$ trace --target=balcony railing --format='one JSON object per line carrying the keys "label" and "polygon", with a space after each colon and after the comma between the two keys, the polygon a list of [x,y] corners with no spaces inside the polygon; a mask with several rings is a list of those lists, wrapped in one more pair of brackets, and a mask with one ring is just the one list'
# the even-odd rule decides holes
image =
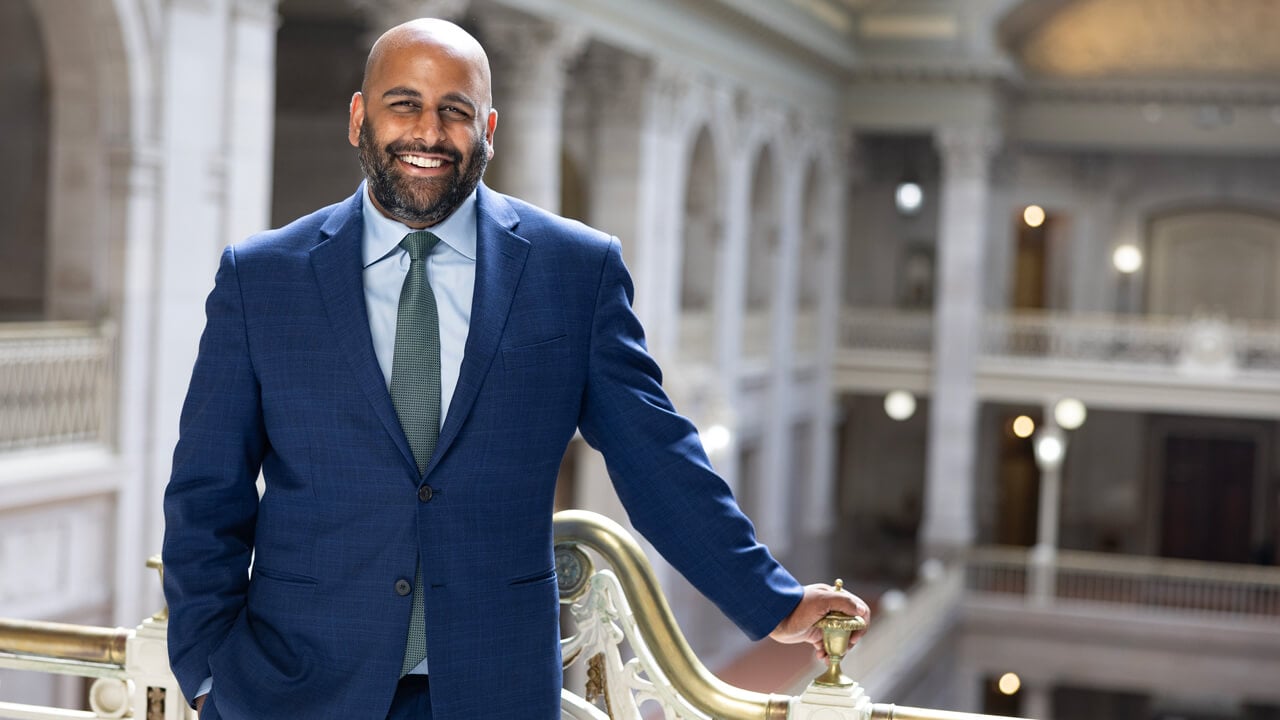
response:
{"label": "balcony railing", "polygon": [[[1069,314],[1035,311],[1021,311],[1014,313],[993,313],[984,318],[979,354],[985,359],[1020,360],[1052,360],[1058,362],[1116,364],[1165,367],[1176,371],[1215,374],[1238,372],[1280,372],[1280,324],[1227,319],[1218,317],[1170,317],[1087,314]],[[842,346],[845,350],[902,353],[930,353],[932,346],[932,314],[891,309],[845,308],[843,318]]]}
{"label": "balcony railing", "polygon": [[75,443],[107,443],[111,441],[115,395],[116,339],[113,325],[96,326],[76,323],[0,323],[0,452]]}
{"label": "balcony railing", "polygon": [[[1010,548],[985,548],[973,551],[967,562],[966,586],[970,592],[1019,597],[1032,604],[1065,605],[1128,606],[1136,610],[1188,614],[1199,617],[1238,620],[1260,619],[1270,623],[1280,620],[1280,568],[1239,565],[1059,550],[1047,565],[1038,561],[1029,550]],[[1040,581],[1036,574],[1047,573],[1047,582]]]}
{"label": "balcony railing", "polygon": [[[711,674],[691,651],[673,617],[642,550],[626,531],[607,518],[581,511],[565,511],[555,516],[556,556],[562,604],[568,605],[574,620],[574,633],[561,640],[566,667],[580,662],[588,666],[585,693],[562,690],[562,717],[571,720],[639,720],[641,704],[656,704],[665,717],[692,720],[977,720],[991,716],[872,703],[856,682],[846,686],[824,686],[814,683],[799,697],[759,694],[728,685]],[[152,720],[185,720],[193,717],[168,668],[164,644],[166,621],[161,612],[132,631],[0,619],[0,667],[61,673],[97,678],[90,691],[90,712],[0,702],[0,717],[24,720],[91,720],[130,717]],[[840,627],[848,617],[832,619],[830,650],[840,653]],[[839,677],[838,659],[824,676]],[[596,571],[593,556],[609,567]],[[634,657],[623,659],[624,647],[630,647]]]}

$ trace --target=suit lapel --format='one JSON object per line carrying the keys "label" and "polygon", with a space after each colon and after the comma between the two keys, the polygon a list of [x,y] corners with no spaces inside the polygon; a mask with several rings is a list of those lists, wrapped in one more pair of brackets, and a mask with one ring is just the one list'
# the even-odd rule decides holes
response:
{"label": "suit lapel", "polygon": [[370,402],[376,414],[410,465],[416,469],[416,464],[386,388],[385,380],[374,353],[364,294],[362,245],[363,239],[362,184],[358,192],[335,211],[321,228],[323,241],[310,252],[311,263],[325,307],[340,349],[351,365],[358,383]]}
{"label": "suit lapel", "polygon": [[484,379],[495,357],[529,250],[529,242],[512,231],[518,223],[518,216],[505,199],[481,185],[478,192],[477,205],[477,253],[476,276],[470,324],[458,381],[433,459],[425,473],[430,473],[450,447],[475,402]]}

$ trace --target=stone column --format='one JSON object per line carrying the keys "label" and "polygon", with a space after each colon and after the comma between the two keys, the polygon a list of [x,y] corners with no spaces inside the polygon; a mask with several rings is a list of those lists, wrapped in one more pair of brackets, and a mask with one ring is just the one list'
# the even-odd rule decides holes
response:
{"label": "stone column", "polygon": [[[172,453],[178,436],[179,418],[204,322],[203,303],[213,283],[220,255],[232,225],[227,213],[228,189],[227,140],[234,108],[230,107],[232,13],[230,0],[173,0],[167,4],[158,62],[157,102],[160,161],[157,217],[158,231],[151,259],[152,286],[151,347],[163,349],[152,366],[147,396],[150,402],[151,443],[147,449],[148,507],[157,509],[171,470]],[[158,522],[147,541],[148,548],[159,549]]]}
{"label": "stone column", "polygon": [[[820,276],[801,281],[819,282],[818,299],[819,328],[815,385],[815,410],[809,447],[813,453],[811,491],[805,502],[804,523],[798,536],[804,542],[827,537],[833,531],[837,516],[836,461],[837,444],[835,438],[838,399],[834,389],[835,362],[841,341],[840,315],[843,244],[840,240],[845,237],[846,201],[849,195],[849,169],[859,161],[853,154],[852,132],[837,125],[830,130],[830,140],[825,145],[836,160],[822,167],[822,180],[815,190],[827,194],[817,206],[830,214],[822,225],[818,250]],[[829,547],[822,550],[829,558]]]}
{"label": "stone column", "polygon": [[495,189],[518,197],[553,212],[559,212],[561,195],[561,163],[564,103],[567,67],[584,46],[587,36],[580,30],[519,16],[512,12],[500,12],[481,20],[481,39],[487,49],[492,67],[494,104],[499,114],[498,131],[495,137],[495,159],[485,181]]}
{"label": "stone column", "polygon": [[969,546],[974,537],[974,475],[977,428],[976,370],[983,320],[983,265],[987,226],[990,161],[998,146],[998,136],[991,128],[941,128],[936,138],[942,169],[937,260],[937,289],[933,317],[933,361],[925,501],[921,538],[926,553]]}

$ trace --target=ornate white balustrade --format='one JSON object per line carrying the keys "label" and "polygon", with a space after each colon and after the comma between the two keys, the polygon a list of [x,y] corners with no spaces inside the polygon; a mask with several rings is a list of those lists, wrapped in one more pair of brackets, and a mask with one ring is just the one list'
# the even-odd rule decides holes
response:
{"label": "ornate white balustrade", "polygon": [[[1220,373],[1238,370],[1280,372],[1280,325],[1212,317],[1168,317],[1022,311],[988,314],[984,323],[980,354],[985,359],[1155,366],[1186,372]],[[845,308],[843,318],[842,346],[845,350],[905,353],[930,353],[932,346],[932,314],[891,309]]]}
{"label": "ornate white balustrade", "polygon": [[[1047,565],[1038,562],[1028,550],[1009,548],[982,548],[973,551],[967,561],[966,586],[970,592],[1020,597],[1039,605],[1062,606],[1089,604],[1131,608],[1136,611],[1191,614],[1201,618],[1258,619],[1268,622],[1280,621],[1280,568],[1250,566],[1059,550]],[[1050,582],[1036,582],[1038,573],[1049,573]]]}
{"label": "ornate white balustrade", "polygon": [[105,443],[110,441],[115,397],[116,339],[113,325],[94,326],[76,323],[0,323],[0,452],[27,448],[76,443]]}
{"label": "ornate white balustrade", "polygon": [[[652,570],[637,543],[615,522],[584,511],[568,511],[556,514],[556,558],[562,603],[569,606],[574,626],[562,642],[566,666],[586,664],[587,683],[583,694],[566,687],[562,692],[563,720],[640,720],[642,704],[648,717],[655,704],[667,720],[980,720],[989,716],[872,703],[863,690],[840,673],[840,662],[851,632],[862,620],[834,614],[820,621],[833,660],[825,673],[798,697],[755,693],[730,686],[714,676],[696,659],[676,624]],[[101,720],[127,717],[150,720],[190,720],[194,717],[168,667],[165,647],[166,617],[163,611],[132,630],[0,620],[0,667],[92,677],[88,711],[32,706],[0,701],[0,718],[19,720]],[[592,555],[609,566],[596,571]],[[631,658],[624,657],[623,647],[631,647]],[[158,557],[148,563],[158,568]]]}

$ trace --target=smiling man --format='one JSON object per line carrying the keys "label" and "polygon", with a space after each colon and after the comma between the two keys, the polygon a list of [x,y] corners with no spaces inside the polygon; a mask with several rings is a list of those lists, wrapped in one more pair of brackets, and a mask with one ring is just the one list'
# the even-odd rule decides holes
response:
{"label": "smiling man", "polygon": [[357,149],[366,180],[351,198],[226,249],[206,307],[207,321],[184,410],[165,506],[165,591],[170,607],[169,645],[173,670],[205,718],[558,718],[561,681],[556,581],[552,552],[552,503],[559,462],[576,430],[601,451],[633,523],[667,559],[752,637],[821,644],[813,623],[832,609],[867,617],[865,602],[824,585],[800,586],[763,547],[701,449],[695,428],[671,407],[630,305],[632,288],[616,239],[492,191],[481,183],[497,129],[487,57],[474,38],[450,22],[420,19],[391,29],[375,43],[350,108],[349,140]]}

